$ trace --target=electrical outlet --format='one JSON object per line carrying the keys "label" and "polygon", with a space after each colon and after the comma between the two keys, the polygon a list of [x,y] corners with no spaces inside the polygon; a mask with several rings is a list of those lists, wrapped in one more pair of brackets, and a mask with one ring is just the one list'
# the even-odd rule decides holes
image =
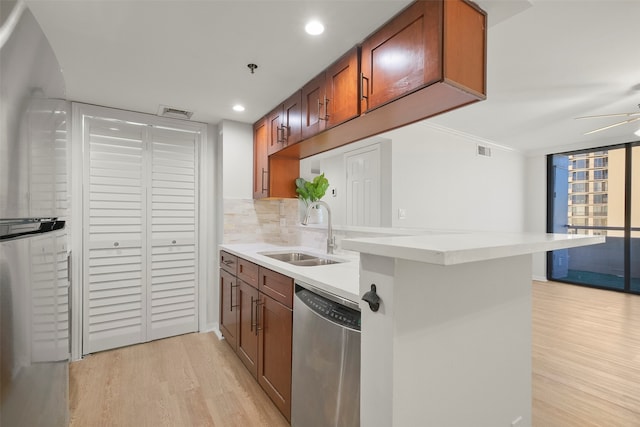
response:
{"label": "electrical outlet", "polygon": [[406,219],[407,214],[407,210],[403,208],[399,208],[398,211],[398,219],[402,220]]}

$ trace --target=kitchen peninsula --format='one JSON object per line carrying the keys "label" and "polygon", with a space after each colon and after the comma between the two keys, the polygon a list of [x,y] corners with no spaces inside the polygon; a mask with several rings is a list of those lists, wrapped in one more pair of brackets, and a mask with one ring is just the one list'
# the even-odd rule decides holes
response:
{"label": "kitchen peninsula", "polygon": [[381,300],[379,311],[373,312],[364,301],[359,301],[362,313],[361,366],[361,425],[374,427],[399,426],[468,426],[487,427],[504,426],[531,427],[531,342],[532,338],[531,253],[602,243],[605,237],[534,233],[435,233],[422,235],[350,239],[343,241],[343,248],[360,252],[360,296],[370,290],[373,283]]}

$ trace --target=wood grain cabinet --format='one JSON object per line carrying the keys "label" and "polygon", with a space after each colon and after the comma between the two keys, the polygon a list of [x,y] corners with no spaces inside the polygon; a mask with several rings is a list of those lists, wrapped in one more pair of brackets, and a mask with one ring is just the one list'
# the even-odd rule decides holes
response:
{"label": "wood grain cabinet", "polygon": [[267,115],[268,127],[268,155],[271,155],[288,146],[295,144],[301,140],[301,126],[302,122],[301,111],[301,91],[297,91],[285,101],[279,105]]}
{"label": "wood grain cabinet", "polygon": [[253,195],[254,199],[261,199],[269,196],[269,169],[268,146],[268,127],[267,118],[265,117],[256,122],[253,127],[254,140],[253,145],[254,165],[253,170],[254,174],[253,179]]}
{"label": "wood grain cabinet", "polygon": [[226,341],[235,352],[237,348],[237,340],[239,316],[237,291],[238,285],[236,275],[237,257],[221,250],[220,256],[220,330]]}
{"label": "wood grain cabinet", "polygon": [[311,137],[325,130],[358,116],[360,112],[359,99],[359,63],[358,48],[354,47],[320,74],[306,84],[302,89],[302,140]]}
{"label": "wood grain cabinet", "polygon": [[220,279],[220,305],[221,309],[220,322],[222,334],[245,366],[285,417],[290,421],[291,407],[291,375],[293,279],[255,264],[221,250]]}
{"label": "wood grain cabinet", "polygon": [[485,37],[486,15],[474,5],[464,0],[441,0],[437,1],[416,1],[364,41],[362,45],[361,60],[362,111],[367,112],[424,87],[440,81],[448,81],[461,89],[471,91],[482,96],[485,92]]}
{"label": "wood grain cabinet", "polygon": [[260,267],[260,304],[258,352],[258,382],[286,418],[290,421],[291,409],[291,365],[292,343],[292,330],[293,316],[292,312],[293,290],[293,279],[265,268]]}
{"label": "wood grain cabinet", "polygon": [[296,198],[295,185],[295,180],[299,175],[299,159],[290,155],[281,155],[277,151],[273,155],[269,155],[269,136],[270,132],[269,121],[269,117],[264,117],[255,123],[253,127],[254,137],[254,146],[253,155],[254,159],[253,172],[253,199],[272,198]]}

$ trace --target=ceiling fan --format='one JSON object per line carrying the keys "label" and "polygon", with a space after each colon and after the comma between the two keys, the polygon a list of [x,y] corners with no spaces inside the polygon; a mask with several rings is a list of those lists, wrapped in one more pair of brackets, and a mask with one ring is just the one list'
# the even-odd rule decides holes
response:
{"label": "ceiling fan", "polygon": [[[575,118],[576,120],[581,119],[592,119],[596,118],[617,117],[630,117],[630,118],[607,126],[601,127],[585,133],[584,135],[588,135],[615,127],[625,124],[630,123],[637,121],[640,121],[640,112],[633,113],[620,113],[614,114],[596,115],[579,117]],[[638,104],[639,109],[640,108],[640,104]]]}

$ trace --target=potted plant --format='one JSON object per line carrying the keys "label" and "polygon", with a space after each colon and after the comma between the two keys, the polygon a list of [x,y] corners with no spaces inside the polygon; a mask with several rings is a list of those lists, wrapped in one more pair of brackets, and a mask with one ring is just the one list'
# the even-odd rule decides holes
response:
{"label": "potted plant", "polygon": [[[298,194],[298,198],[304,202],[306,207],[311,203],[321,199],[325,194],[329,187],[329,183],[323,172],[323,174],[316,176],[312,181],[308,181],[304,178],[300,177],[295,180],[296,186],[296,193]],[[317,223],[322,222],[321,214],[321,210],[316,208],[312,210],[316,213],[311,217],[309,222],[313,222]]]}

